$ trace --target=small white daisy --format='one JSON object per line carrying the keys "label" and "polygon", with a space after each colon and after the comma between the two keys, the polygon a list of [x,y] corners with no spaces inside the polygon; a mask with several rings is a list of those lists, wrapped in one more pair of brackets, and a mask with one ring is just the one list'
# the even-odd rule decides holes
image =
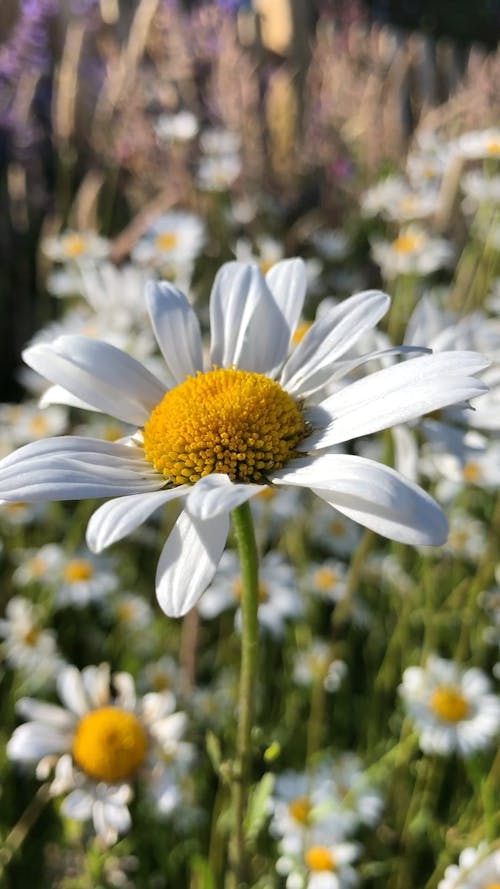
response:
{"label": "small white daisy", "polygon": [[445,755],[456,751],[462,756],[466,756],[491,744],[500,729],[500,697],[492,692],[490,681],[484,672],[477,668],[462,669],[454,662],[430,655],[424,667],[410,667],[405,670],[399,691],[404,700],[407,712],[414,722],[423,753]]}
{"label": "small white daisy", "polygon": [[451,865],[447,867],[443,878],[439,883],[437,889],[497,889],[500,885],[500,850],[496,850],[489,853],[485,843],[476,848],[468,847],[460,853],[458,865]]}
{"label": "small white daisy", "polygon": [[302,686],[310,686],[318,682],[322,683],[326,691],[333,693],[339,689],[348,671],[347,664],[342,660],[334,658],[331,645],[323,640],[315,639],[307,650],[296,652],[293,663],[293,676],[296,683]]}
{"label": "small white daisy", "polygon": [[372,255],[374,260],[380,267],[383,276],[389,280],[401,275],[427,276],[441,268],[449,267],[453,259],[454,251],[452,244],[445,239],[429,235],[425,228],[413,223],[402,230],[396,238],[391,241],[377,239],[372,242]]}
{"label": "small white daisy", "polygon": [[334,602],[338,602],[344,597],[346,588],[347,572],[346,566],[338,560],[332,559],[327,559],[319,563],[311,563],[303,579],[303,583],[305,591],[314,593],[319,597]]}
{"label": "small white daisy", "polygon": [[26,401],[19,404],[0,404],[0,423],[8,425],[13,445],[19,445],[35,440],[45,438],[50,435],[58,435],[63,433],[67,427],[68,419],[67,408],[60,405],[52,405],[46,409],[42,410],[38,402]]}
{"label": "small white daisy", "polygon": [[51,583],[55,573],[59,570],[64,561],[64,549],[56,544],[46,544],[37,549],[21,549],[14,552],[14,559],[18,562],[18,566],[13,573],[12,580],[16,586],[24,586],[30,583]]}
{"label": "small white daisy", "polygon": [[454,142],[453,147],[457,155],[467,159],[484,160],[489,159],[500,160],[500,128],[487,128],[487,129],[468,132],[463,134]]}
{"label": "small white daisy", "polygon": [[66,230],[58,235],[45,238],[41,243],[41,250],[52,261],[60,263],[71,263],[85,258],[100,259],[106,257],[109,251],[109,241],[91,231],[82,231]]}
{"label": "small white daisy", "polygon": [[118,673],[111,677],[108,664],[87,668],[80,673],[73,665],[62,668],[57,680],[58,692],[64,707],[44,703],[32,698],[23,698],[17,703],[20,714],[30,720],[16,728],[7,746],[7,754],[13,761],[37,763],[37,777],[45,780],[54,769],[51,791],[53,795],[65,794],[62,813],[78,820],[92,819],[96,833],[108,844],[115,842],[118,835],[130,830],[131,820],[128,804],[133,796],[133,784],[137,778],[146,783],[160,812],[169,815],[181,801],[180,777],[192,760],[192,746],[182,740],[186,725],[185,713],[175,712],[175,698],[168,692],[147,695],[137,700],[132,678],[128,673]]}
{"label": "small white daisy", "polygon": [[59,607],[83,607],[92,602],[98,602],[104,597],[117,590],[119,583],[114,560],[93,554],[83,549],[68,556],[64,555],[58,568],[52,578],[52,584],[56,588],[55,605]]}
{"label": "small white daisy", "polygon": [[160,216],[151,226],[133,249],[131,255],[133,260],[140,265],[159,266],[179,266],[185,263],[190,264],[197,258],[205,241],[205,227],[201,218],[196,214],[179,210],[172,210]]}
{"label": "small white daisy", "polygon": [[54,681],[63,663],[63,659],[59,653],[55,633],[51,630],[43,627],[41,609],[24,597],[15,596],[6,604],[5,618],[0,620],[0,636],[3,640],[1,650],[7,664],[12,668],[21,671],[24,675],[24,685],[35,688]]}
{"label": "small white daisy", "polygon": [[283,853],[276,862],[276,868],[279,874],[286,876],[286,889],[349,889],[359,883],[359,877],[352,865],[360,855],[361,847],[359,843],[336,842],[323,827],[311,829],[300,848],[289,848],[284,843]]}
{"label": "small white daisy", "polygon": [[162,608],[171,616],[182,616],[194,606],[213,577],[226,543],[231,511],[261,492],[264,485],[282,485],[309,489],[346,516],[403,543],[441,545],[447,537],[447,521],[433,498],[389,467],[355,455],[338,453],[339,445],[452,404],[463,403],[485,391],[485,385],[473,376],[487,365],[479,354],[459,351],[419,356],[372,373],[322,397],[321,388],[348,375],[371,355],[344,360],[346,353],[387,311],[390,299],[378,291],[366,291],[343,301],[320,316],[292,352],[289,347],[301,316],[306,287],[305,264],[296,259],[279,261],[264,277],[257,267],[234,262],[224,265],[215,279],[210,300],[211,350],[206,371],[199,322],[187,298],[170,283],[151,283],[147,289],[147,301],[154,331],[174,385],[170,388],[137,361],[110,344],[79,336],[62,337],[53,342],[36,344],[23,353],[27,363],[59,388],[59,400],[82,404],[134,425],[138,433],[125,444],[73,435],[32,442],[0,461],[0,500],[19,501],[113,497],[92,516],[87,533],[88,546],[94,553],[129,534],[165,503],[179,498],[185,505],[161,552],[157,573],[157,593]]}

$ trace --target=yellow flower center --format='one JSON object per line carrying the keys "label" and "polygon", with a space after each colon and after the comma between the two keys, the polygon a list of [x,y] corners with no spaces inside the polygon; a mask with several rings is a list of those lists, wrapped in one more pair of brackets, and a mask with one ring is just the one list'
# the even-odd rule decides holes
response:
{"label": "yellow flower center", "polygon": [[177,235],[172,232],[165,231],[157,235],[155,242],[157,249],[165,252],[169,252],[175,249],[178,243],[178,239]]}
{"label": "yellow flower center", "polygon": [[394,240],[392,245],[394,250],[398,253],[405,254],[413,253],[419,250],[424,244],[424,236],[419,233],[411,233],[407,232],[401,234]]}
{"label": "yellow flower center", "polygon": [[456,549],[460,549],[464,548],[467,544],[470,538],[469,533],[465,530],[456,529],[451,531],[449,535],[448,542],[451,547]]}
{"label": "yellow flower center", "polygon": [[456,723],[466,718],[469,713],[470,709],[469,703],[464,697],[460,690],[452,686],[442,686],[435,691],[431,698],[430,705],[434,713],[442,720],[446,722]]}
{"label": "yellow flower center", "polygon": [[36,556],[31,559],[29,565],[33,577],[38,578],[43,576],[46,571],[48,567],[46,560],[41,556]]}
{"label": "yellow flower center", "polygon": [[62,243],[64,253],[70,258],[75,258],[83,254],[86,249],[86,242],[84,238],[77,234],[74,234],[65,236]]}
{"label": "yellow flower center", "polygon": [[226,473],[232,481],[265,483],[266,473],[280,469],[297,454],[296,447],[309,430],[298,406],[279,384],[262,374],[229,368],[215,369],[189,377],[181,384],[167,393],[152,413],[144,428],[144,452],[156,470],[173,484],[193,483],[212,473]]}
{"label": "yellow flower center", "polygon": [[293,819],[303,825],[307,825],[309,823],[312,806],[307,796],[303,796],[292,801],[289,806],[289,812]]}
{"label": "yellow flower center", "polygon": [[341,519],[335,519],[329,523],[328,528],[329,532],[333,535],[337,537],[342,537],[346,535],[346,526]]}
{"label": "yellow flower center", "polygon": [[319,846],[314,846],[307,850],[304,857],[306,865],[312,872],[331,871],[329,872],[335,871],[336,867],[335,857],[327,847]]}
{"label": "yellow flower center", "polygon": [[500,155],[500,139],[492,139],[487,142],[486,147],[486,151],[488,155],[496,156]]}
{"label": "yellow flower center", "polygon": [[485,889],[500,889],[500,884],[499,882],[495,882],[495,883],[488,884],[488,885],[483,888]]}
{"label": "yellow flower center", "polygon": [[26,646],[31,647],[35,647],[40,637],[40,631],[37,627],[32,627],[23,634],[22,640]]}
{"label": "yellow flower center", "polygon": [[87,560],[83,559],[73,559],[66,564],[63,571],[64,578],[67,582],[72,583],[88,580],[93,577],[94,573],[93,565]]}
{"label": "yellow flower center", "polygon": [[40,416],[36,416],[31,420],[30,427],[31,431],[33,435],[43,435],[47,432],[48,426],[46,417]]}
{"label": "yellow flower center", "polygon": [[[269,596],[266,584],[259,580],[258,587],[258,602],[263,603],[268,600]],[[243,589],[242,581],[241,578],[237,578],[233,583],[232,587],[235,598],[239,601],[241,601]]]}
{"label": "yellow flower center", "polygon": [[482,469],[478,464],[473,462],[469,462],[464,465],[463,470],[463,476],[464,480],[470,483],[475,483],[479,481],[482,477]]}
{"label": "yellow flower center", "polygon": [[314,575],[314,583],[321,591],[328,591],[338,583],[339,579],[338,574],[330,568],[319,568]]}
{"label": "yellow flower center", "polygon": [[95,780],[111,783],[127,780],[142,764],[146,754],[148,743],[145,730],[138,718],[131,712],[115,707],[110,706],[94,710],[83,717],[78,724],[72,746],[72,754],[76,762],[84,772]]}

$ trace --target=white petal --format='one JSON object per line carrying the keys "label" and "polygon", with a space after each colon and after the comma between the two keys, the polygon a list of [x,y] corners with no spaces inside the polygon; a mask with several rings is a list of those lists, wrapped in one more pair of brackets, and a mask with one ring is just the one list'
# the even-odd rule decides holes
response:
{"label": "white petal", "polygon": [[306,292],[307,282],[306,269],[303,260],[299,258],[293,258],[280,261],[274,264],[265,277],[266,282],[285,320],[287,329],[287,342],[281,358],[284,358],[290,339],[294,332],[300,319]]}
{"label": "white petal", "polygon": [[166,482],[145,459],[141,450],[123,444],[76,436],[62,436],[33,442],[20,448],[0,461],[0,499],[17,502],[22,501],[31,502],[125,495],[158,490]]}
{"label": "white petal", "polygon": [[24,761],[28,762],[38,760],[47,755],[66,751],[70,742],[67,734],[54,727],[41,724],[36,723],[26,723],[17,727],[14,731],[6,747],[7,756],[13,760]]}
{"label": "white petal", "polygon": [[23,352],[23,357],[28,365],[52,382],[61,386],[80,399],[101,411],[133,425],[142,426],[147,420],[152,410],[161,400],[165,393],[165,387],[142,364],[111,344],[86,337],[74,335],[64,335],[49,343],[34,344]]}
{"label": "white petal", "polygon": [[164,490],[142,494],[135,494],[110,500],[104,504],[92,515],[87,528],[86,541],[90,550],[97,553],[126,536],[147,520],[152,513],[169,501],[182,496],[190,489],[187,485]]}
{"label": "white petal", "polygon": [[449,405],[467,401],[485,391],[485,384],[469,375],[479,372],[488,362],[475,352],[443,352],[412,359],[376,372],[347,386],[335,393],[309,412],[308,417],[314,426],[325,426],[303,442],[303,448],[324,448],[407,421]]}
{"label": "white petal", "polygon": [[160,607],[168,616],[179,617],[188,612],[196,603],[212,579],[225,545],[229,528],[229,516],[224,514],[205,521],[193,518],[185,510],[179,517],[163,548],[158,565],[156,579],[156,590]]}
{"label": "white petal", "polygon": [[94,406],[76,397],[62,386],[54,385],[48,388],[39,399],[39,407],[44,408],[53,404],[60,404],[87,410],[97,410]]}
{"label": "white petal", "polygon": [[202,344],[198,318],[183,293],[168,282],[150,282],[146,287],[146,298],[153,329],[168,369],[177,383],[181,382],[188,376],[203,368]]}
{"label": "white petal", "polygon": [[366,330],[371,329],[386,312],[390,303],[389,297],[380,291],[366,291],[354,295],[320,316],[311,327],[290,357],[285,366],[281,378],[281,383],[290,393],[306,395],[309,391],[309,381],[317,376],[318,372],[330,368],[359,338]]}
{"label": "white petal", "polygon": [[90,703],[86,693],[82,677],[79,671],[76,667],[69,665],[57,676],[57,689],[60,698],[70,711],[80,717],[86,714],[90,708]]}
{"label": "white petal", "polygon": [[46,724],[58,729],[67,730],[71,729],[74,725],[74,717],[66,710],[56,705],[42,702],[32,698],[23,698],[18,701],[16,708],[20,715],[27,719]]}
{"label": "white petal", "polygon": [[339,454],[326,454],[316,459],[306,458],[292,462],[289,469],[278,472],[271,480],[277,484],[289,484],[309,487],[322,498],[348,517],[386,537],[405,543],[420,545],[441,545],[447,538],[448,528],[445,516],[434,500],[420,488],[402,477],[393,469],[361,457]]}
{"label": "white petal", "polygon": [[289,332],[283,315],[273,297],[258,267],[237,262],[230,262],[222,266],[215,279],[210,300],[211,344],[211,363],[224,368],[233,365],[255,372],[267,372],[282,361],[288,344]]}
{"label": "white petal", "polygon": [[213,473],[199,480],[191,489],[186,501],[186,508],[192,516],[202,520],[207,520],[221,514],[229,512],[263,490],[262,485],[250,484],[234,484],[227,475],[219,473]]}
{"label": "white petal", "polygon": [[92,814],[93,800],[90,794],[80,789],[75,789],[63,801],[61,807],[62,813],[67,817],[73,818],[77,820],[86,820],[90,818]]}

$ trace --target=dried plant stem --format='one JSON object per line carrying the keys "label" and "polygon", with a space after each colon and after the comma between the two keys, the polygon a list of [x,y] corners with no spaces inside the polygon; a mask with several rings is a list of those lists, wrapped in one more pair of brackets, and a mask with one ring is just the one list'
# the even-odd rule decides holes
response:
{"label": "dried plant stem", "polygon": [[35,795],[28,805],[21,817],[7,836],[0,849],[0,878],[3,874],[5,869],[10,863],[12,859],[22,845],[28,834],[42,812],[45,806],[51,797],[49,783],[45,783],[40,786]]}
{"label": "dried plant stem", "polygon": [[251,751],[251,735],[254,713],[255,684],[257,668],[258,639],[258,558],[252,517],[249,504],[245,503],[233,510],[232,517],[240,559],[242,591],[241,600],[242,627],[241,632],[241,655],[236,754],[231,776],[232,813],[233,817],[229,852],[230,866],[228,889],[236,889],[244,877],[245,865],[245,847],[244,824],[247,804]]}

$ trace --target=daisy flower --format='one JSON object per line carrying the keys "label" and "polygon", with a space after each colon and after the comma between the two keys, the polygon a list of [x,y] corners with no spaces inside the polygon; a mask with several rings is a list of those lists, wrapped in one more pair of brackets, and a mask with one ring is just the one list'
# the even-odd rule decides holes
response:
{"label": "daisy flower", "polygon": [[184,211],[174,210],[161,215],[148,230],[132,251],[132,258],[136,263],[156,266],[169,265],[177,266],[186,263],[190,264],[199,254],[205,240],[205,230],[204,223],[198,215]]}
{"label": "daisy flower", "polygon": [[204,364],[200,327],[188,299],[170,283],[151,282],[147,289],[147,308],[172,383],[167,386],[136,360],[110,344],[77,336],[62,337],[51,343],[35,344],[23,354],[29,366],[61,388],[60,395],[139,427],[137,434],[124,443],[74,436],[50,438],[27,445],[0,461],[0,499],[17,502],[112,497],[89,520],[87,545],[94,553],[129,534],[165,503],[179,498],[184,507],[162,550],[157,571],[157,594],[162,609],[173,617],[190,611],[213,577],[226,543],[231,511],[262,491],[264,484],[309,488],[345,515],[390,538],[410,544],[443,544],[448,533],[444,514],[430,496],[389,467],[359,456],[335,453],[338,445],[483,393],[485,386],[472,376],[486,366],[480,354],[460,351],[423,355],[383,369],[316,399],[315,395],[328,380],[339,379],[368,356],[342,361],[342,357],[363,333],[374,326],[389,307],[389,296],[375,290],[357,294],[321,315],[292,352],[288,351],[305,298],[306,276],[302,260],[287,260],[277,263],[264,278],[258,267],[233,262],[224,265],[216,276],[210,300],[211,346],[207,368]]}
{"label": "daisy flower", "polygon": [[33,688],[53,679],[64,662],[58,651],[54,632],[43,628],[41,610],[33,603],[21,596],[14,596],[6,605],[5,618],[0,620],[0,636],[3,640],[1,647],[2,654],[11,668],[20,670],[26,676],[26,680]]}
{"label": "daisy flower", "polygon": [[438,885],[438,889],[496,889],[500,884],[500,849],[487,854],[486,845],[481,845],[477,848],[469,847],[463,850],[459,857],[458,865],[451,865],[447,867],[443,878]]}
{"label": "daisy flower", "polygon": [[119,583],[119,579],[112,560],[81,550],[68,557],[64,556],[58,570],[51,580],[57,588],[55,603],[57,607],[83,607],[92,602],[98,602],[104,597],[117,590]]}
{"label": "daisy flower", "polygon": [[386,279],[391,279],[399,275],[414,275],[421,276],[430,275],[438,269],[449,266],[453,258],[453,248],[450,242],[445,239],[431,236],[421,226],[414,224],[403,229],[393,241],[377,240],[372,242],[372,255],[375,262],[380,266],[383,275]]}
{"label": "daisy flower", "polygon": [[69,665],[62,669],[57,679],[58,693],[64,706],[44,703],[32,698],[23,698],[18,703],[18,711],[29,721],[16,728],[7,746],[7,757],[18,762],[37,763],[37,777],[44,780],[55,770],[50,792],[56,796],[66,794],[61,808],[64,815],[80,820],[92,819],[96,833],[109,845],[130,828],[131,820],[128,804],[132,800],[134,779],[140,778],[146,782],[159,811],[164,814],[171,813],[181,800],[180,777],[192,758],[192,746],[182,740],[186,724],[185,713],[175,712],[175,698],[171,693],[149,694],[137,699],[132,677],[126,673],[116,673],[112,678],[107,663],[79,670]]}
{"label": "daisy flower", "polygon": [[283,853],[275,864],[277,872],[286,877],[286,889],[348,889],[358,884],[359,878],[352,865],[361,853],[360,843],[344,842],[335,842],[324,829],[313,829],[307,836],[300,854],[294,850],[289,851],[285,848]]}
{"label": "daisy flower", "polygon": [[464,158],[477,160],[482,159],[491,159],[500,160],[500,128],[488,128],[483,130],[469,132],[461,135],[454,143],[454,149],[457,154]]}
{"label": "daisy flower", "polygon": [[407,711],[414,722],[419,736],[421,749],[424,753],[446,755],[455,751],[464,757],[489,745],[500,730],[500,697],[492,692],[489,679],[484,672],[477,668],[462,669],[452,661],[435,656],[429,656],[425,667],[410,667],[405,670],[402,683],[399,689],[405,703]]}
{"label": "daisy flower", "polygon": [[109,253],[109,241],[91,231],[84,231],[66,230],[58,235],[45,238],[41,244],[42,252],[52,261],[60,263],[73,263],[87,258],[96,259],[103,259]]}

